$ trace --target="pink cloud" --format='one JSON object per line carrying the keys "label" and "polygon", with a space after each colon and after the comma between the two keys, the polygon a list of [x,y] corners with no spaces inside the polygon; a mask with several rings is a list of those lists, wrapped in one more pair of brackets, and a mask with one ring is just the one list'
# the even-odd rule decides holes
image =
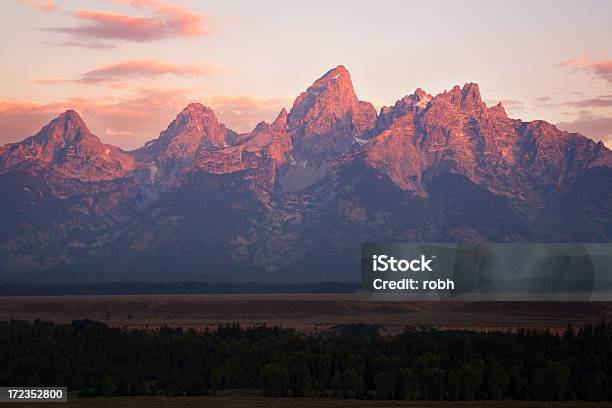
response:
{"label": "pink cloud", "polygon": [[53,11],[57,10],[57,6],[54,1],[54,0],[22,0],[23,3],[29,6],[40,10],[47,11]]}
{"label": "pink cloud", "polygon": [[44,30],[68,35],[71,39],[61,44],[89,47],[91,43],[95,49],[109,46],[108,41],[117,40],[136,42],[146,42],[178,37],[191,37],[207,35],[213,32],[213,23],[210,17],[195,11],[188,10],[182,6],[161,1],[147,0],[119,1],[130,5],[148,14],[143,16],[92,10],[78,10],[73,14],[80,22],[78,26],[68,27],[47,28]]}
{"label": "pink cloud", "polygon": [[64,83],[66,81],[63,79],[56,79],[50,78],[52,79],[41,79],[32,81],[33,83],[41,85],[52,85]]}
{"label": "pink cloud", "polygon": [[612,96],[605,96],[601,97],[595,98],[590,98],[566,102],[563,105],[571,106],[579,108],[603,108],[612,107]]}
{"label": "pink cloud", "polygon": [[[53,46],[72,47],[77,47],[95,49],[101,50],[114,48],[114,45],[107,42],[90,39],[77,39],[72,39],[61,41],[49,41],[44,44]],[[43,29],[43,31],[48,31],[48,29]]]}
{"label": "pink cloud", "polygon": [[564,61],[560,63],[559,62],[559,66],[565,67],[569,66],[570,67],[581,67],[587,65],[589,61],[589,57],[585,56],[580,57]]}
{"label": "pink cloud", "polygon": [[126,136],[131,135],[134,133],[132,131],[124,130],[116,130],[108,128],[107,128],[105,132],[106,135],[113,136]]}
{"label": "pink cloud", "polygon": [[[536,105],[540,107],[549,108],[571,107],[576,108],[607,108],[612,107],[612,95],[599,95],[601,96],[587,98],[554,102],[551,97],[544,96],[536,98]],[[572,115],[574,113],[568,113]]]}
{"label": "pink cloud", "polygon": [[572,67],[576,70],[589,72],[594,75],[603,79],[612,84],[612,60],[604,60],[591,63],[587,57],[583,57],[574,59],[563,62],[558,65],[566,67]]}
{"label": "pink cloud", "polygon": [[192,64],[182,65],[162,62],[157,60],[148,59],[146,60],[128,60],[104,66],[87,72],[83,74],[77,79],[59,79],[55,78],[34,80],[33,83],[43,85],[51,85],[69,82],[75,82],[83,84],[106,84],[113,89],[125,89],[130,87],[130,81],[141,79],[150,79],[168,74],[178,76],[204,76],[219,72],[222,70],[205,64]]}
{"label": "pink cloud", "polygon": [[590,65],[590,67],[595,74],[603,78],[608,82],[612,83],[612,60],[606,60],[602,61],[596,62]]}
{"label": "pink cloud", "polygon": [[114,82],[127,79],[142,78],[150,78],[168,74],[184,76],[209,75],[217,70],[208,66],[195,64],[185,65],[180,65],[162,62],[155,60],[129,60],[109,65],[84,73],[77,82],[90,84],[93,83]]}

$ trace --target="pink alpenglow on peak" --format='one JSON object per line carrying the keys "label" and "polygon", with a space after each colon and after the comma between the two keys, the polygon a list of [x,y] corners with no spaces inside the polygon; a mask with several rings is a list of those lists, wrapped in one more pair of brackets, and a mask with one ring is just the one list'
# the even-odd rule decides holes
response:
{"label": "pink alpenglow on peak", "polygon": [[97,181],[117,178],[122,176],[134,167],[134,160],[129,154],[114,146],[102,143],[96,135],[92,134],[78,113],[74,110],[68,110],[57,117],[33,136],[21,142],[5,146],[6,149],[0,157],[0,173],[7,172],[19,164],[27,167],[44,165],[67,177]]}
{"label": "pink alpenglow on peak", "polygon": [[213,110],[199,103],[191,103],[183,109],[165,131],[161,132],[159,138],[148,142],[144,148],[144,152],[152,159],[162,162],[177,162],[186,163],[192,160],[200,149],[214,150],[226,147],[231,144],[236,136],[234,132],[228,129],[218,121]]}

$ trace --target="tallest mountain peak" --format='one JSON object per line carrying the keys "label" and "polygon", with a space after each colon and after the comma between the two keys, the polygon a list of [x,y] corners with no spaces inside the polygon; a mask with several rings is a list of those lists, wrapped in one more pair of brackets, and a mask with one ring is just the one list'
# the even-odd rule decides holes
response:
{"label": "tallest mountain peak", "polygon": [[328,71],[313,84],[309,89],[312,88],[317,89],[325,87],[326,88],[330,87],[345,88],[347,92],[354,93],[351,77],[349,71],[342,65],[338,65],[338,66]]}
{"label": "tallest mountain peak", "polygon": [[302,188],[315,182],[323,176],[332,160],[353,149],[355,138],[362,138],[376,123],[376,112],[373,106],[367,102],[359,101],[355,93],[349,72],[344,66],[340,65],[327,72],[297,97],[288,116],[288,131],[293,135],[293,148],[291,155],[296,163],[302,163],[302,168],[288,170],[291,175],[288,179],[292,180],[290,188]]}
{"label": "tallest mountain peak", "polygon": [[289,114],[289,125],[292,129],[304,124],[304,121],[317,121],[325,118],[334,117],[342,117],[352,110],[352,109],[358,102],[348,70],[344,66],[340,65],[328,71],[297,97]]}
{"label": "tallest mountain peak", "polygon": [[344,65],[339,65],[334,68],[330,69],[321,79],[327,78],[331,77],[336,78],[340,76],[346,75],[350,76],[349,72]]}
{"label": "tallest mountain peak", "polygon": [[341,122],[345,124],[352,122],[349,133],[349,141],[353,141],[351,137],[360,135],[372,127],[376,119],[376,112],[372,105],[366,102],[359,101],[354,90],[350,74],[343,65],[339,65],[327,72],[297,97],[289,114],[288,119],[289,129],[296,132],[298,136],[311,134],[324,135]]}

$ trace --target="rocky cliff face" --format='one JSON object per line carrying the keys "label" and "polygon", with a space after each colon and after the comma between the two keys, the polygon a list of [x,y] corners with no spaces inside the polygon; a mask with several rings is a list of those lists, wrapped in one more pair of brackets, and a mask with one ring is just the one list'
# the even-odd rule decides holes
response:
{"label": "rocky cliff face", "polygon": [[367,135],[376,123],[376,111],[370,103],[357,100],[349,72],[341,65],[328,72],[296,98],[288,117],[288,130],[292,136],[293,147],[288,157],[288,163],[284,168],[278,183],[284,191],[295,191],[300,190],[322,179],[327,172],[332,161],[341,155],[352,150],[356,143]]}
{"label": "rocky cliff face", "polygon": [[198,103],[187,106],[160,136],[132,153],[99,142],[74,111],[67,111],[26,141],[0,147],[0,280],[55,279],[164,279],[277,280],[358,279],[360,244],[369,241],[575,241],[609,241],[612,237],[612,153],[604,146],[580,135],[560,131],[544,121],[525,122],[509,118],[501,105],[486,107],[476,84],[467,84],[433,96],[420,89],[376,113],[372,105],[357,99],[347,70],[340,65],[326,73],[297,98],[289,114],[283,109],[272,124],[261,122],[251,133],[237,134],[218,122],[212,110]]}
{"label": "rocky cliff face", "polygon": [[190,162],[199,151],[206,150],[217,150],[228,146],[232,144],[237,135],[218,122],[213,110],[198,103],[191,103],[181,112],[165,131],[161,132],[159,138],[147,143],[144,148],[147,154],[158,163],[171,162]]}
{"label": "rocky cliff face", "polygon": [[277,170],[287,161],[286,154],[291,148],[292,139],[287,129],[287,111],[283,109],[272,124],[264,122],[259,123],[253,131],[240,137],[242,142],[223,149],[214,150],[204,149],[200,150],[195,159],[193,169],[213,174],[227,174],[241,171],[254,170],[260,170],[262,177],[256,185],[261,186],[268,190],[273,189],[277,176]]}
{"label": "rocky cliff face", "polygon": [[546,191],[555,190],[559,192],[570,185],[575,177],[591,167],[610,164],[610,151],[603,146],[582,136],[561,131],[546,122],[538,121],[528,123],[508,118],[501,104],[488,108],[482,101],[477,84],[467,84],[462,88],[456,87],[433,98],[419,90],[397,102],[393,108],[382,108],[377,127],[379,133],[364,149],[368,165],[383,172],[401,188],[422,196],[427,196],[427,182],[447,173],[458,174],[496,194],[518,202],[534,200]]}

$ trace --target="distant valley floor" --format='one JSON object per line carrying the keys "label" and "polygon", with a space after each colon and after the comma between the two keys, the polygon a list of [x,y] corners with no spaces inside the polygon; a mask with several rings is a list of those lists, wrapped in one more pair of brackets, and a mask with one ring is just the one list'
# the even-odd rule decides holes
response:
{"label": "distant valley floor", "polygon": [[563,331],[569,323],[575,326],[612,320],[612,302],[479,302],[475,303],[459,302],[377,302],[365,301],[359,294],[253,294],[225,295],[147,295],[24,297],[0,297],[0,320],[18,319],[25,320],[38,319],[62,323],[85,318],[102,321],[111,326],[130,328],[156,328],[164,325],[197,329],[210,328],[226,322],[237,322],[244,326],[261,325],[290,327],[307,332],[326,330],[341,325],[363,323],[380,325],[389,333],[397,333],[406,329],[435,328],[446,330],[506,331],[522,328],[548,329],[554,332]]}

